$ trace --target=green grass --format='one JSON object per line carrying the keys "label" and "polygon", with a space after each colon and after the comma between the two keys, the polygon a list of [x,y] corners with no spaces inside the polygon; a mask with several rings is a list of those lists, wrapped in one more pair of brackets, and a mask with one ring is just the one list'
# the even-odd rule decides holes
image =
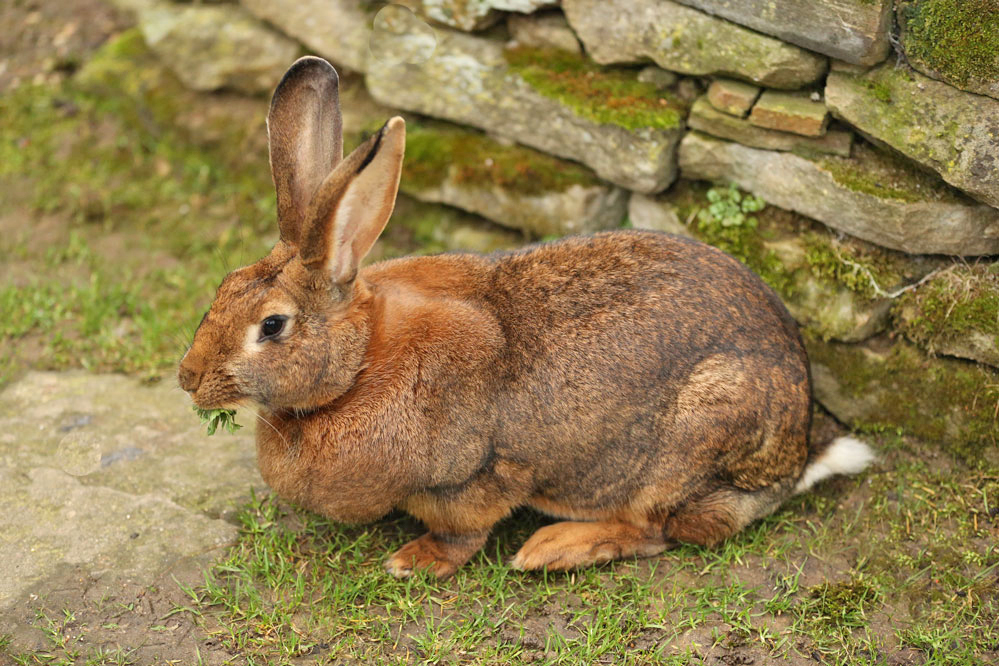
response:
{"label": "green grass", "polygon": [[[339,525],[270,497],[257,498],[240,513],[241,536],[237,545],[206,575],[204,584],[188,590],[189,604],[176,610],[191,616],[222,645],[250,663],[401,663],[508,664],[617,663],[690,663],[714,650],[774,660],[818,655],[823,664],[883,663],[883,655],[905,648],[923,651],[929,663],[973,664],[986,652],[999,649],[999,549],[993,536],[999,532],[999,472],[983,468],[965,468],[957,461],[920,462],[928,451],[892,434],[881,443],[890,461],[859,479],[840,479],[787,503],[781,510],[713,550],[685,545],[652,560],[627,561],[565,573],[522,573],[511,570],[506,562],[532,531],[547,521],[525,510],[500,524],[484,549],[450,581],[422,577],[394,580],[381,569],[384,557],[421,532],[417,524],[401,515],[361,528]],[[960,651],[948,654],[940,648],[961,635]]]}

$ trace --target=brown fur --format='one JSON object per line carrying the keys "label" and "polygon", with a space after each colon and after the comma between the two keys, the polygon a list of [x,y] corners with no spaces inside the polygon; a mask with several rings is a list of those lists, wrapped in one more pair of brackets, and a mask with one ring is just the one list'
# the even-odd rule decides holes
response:
{"label": "brown fur", "polygon": [[[268,257],[227,277],[180,368],[179,381],[201,407],[220,407],[252,400],[264,405],[256,436],[262,477],[279,495],[339,521],[370,521],[400,507],[426,523],[430,533],[405,546],[386,564],[392,573],[405,576],[417,566],[447,576],[479,550],[494,523],[522,504],[574,521],[541,528],[513,560],[521,568],[567,568],[620,557],[653,555],[679,539],[712,546],[773,509],[789,494],[809,455],[810,386],[805,353],[795,325],[773,292],[739,262],[710,246],[653,232],[610,232],[488,256],[456,254],[385,261],[358,272],[356,267],[387,219],[398,180],[401,122],[394,120],[326,177],[310,205],[288,208],[309,211],[292,240],[286,233]],[[290,316],[279,339],[253,342],[253,327],[273,314]],[[370,206],[343,205],[346,191]]]}

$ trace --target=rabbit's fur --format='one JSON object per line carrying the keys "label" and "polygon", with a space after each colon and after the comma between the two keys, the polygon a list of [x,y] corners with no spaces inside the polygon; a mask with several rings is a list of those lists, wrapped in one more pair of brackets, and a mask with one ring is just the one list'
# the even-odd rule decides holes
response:
{"label": "rabbit's fur", "polygon": [[[810,383],[806,354],[795,324],[775,294],[744,266],[719,250],[694,241],[654,232],[609,232],[485,256],[460,253],[385,261],[357,271],[392,212],[402,163],[405,124],[397,117],[342,161],[336,72],[320,58],[303,58],[290,69],[274,94],[268,123],[281,238],[267,257],[226,277],[179,370],[180,385],[204,408],[260,403],[257,444],[261,474],[279,495],[338,521],[371,521],[398,507],[421,519],[430,531],[389,558],[387,568],[397,576],[424,567],[446,577],[482,547],[493,524],[523,504],[568,520],[540,528],[517,553],[512,565],[524,569],[573,567],[622,557],[654,555],[677,541],[713,545],[770,512],[793,492],[809,459]],[[264,337],[261,323],[277,314],[287,318],[278,336]]]}

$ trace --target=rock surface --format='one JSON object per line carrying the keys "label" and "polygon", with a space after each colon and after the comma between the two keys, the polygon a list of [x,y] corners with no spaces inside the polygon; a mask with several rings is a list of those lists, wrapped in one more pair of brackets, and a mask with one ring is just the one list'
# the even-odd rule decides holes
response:
{"label": "rock surface", "polygon": [[554,48],[575,53],[582,53],[582,48],[575,34],[570,27],[564,15],[560,12],[547,12],[531,15],[509,14],[507,24],[511,38],[521,45],[542,48]]}
{"label": "rock surface", "polygon": [[[630,128],[596,120],[591,113],[541,92],[508,68],[501,43],[441,29],[436,54],[426,64],[374,68],[366,74],[366,83],[373,97],[381,103],[477,127],[554,155],[582,162],[604,179],[635,191],[654,192],[667,187],[675,177],[675,148],[682,131],[682,120],[670,120],[670,128],[641,127]],[[605,98],[601,96],[581,103],[601,105]]]}
{"label": "rock surface", "polygon": [[401,187],[406,193],[422,201],[447,204],[481,215],[502,225],[523,231],[534,237],[583,233],[619,227],[625,216],[627,193],[596,178],[588,169],[521,146],[507,146],[478,133],[439,127],[415,127],[407,134],[407,158],[403,168]]}
{"label": "rock surface", "polygon": [[370,26],[373,16],[362,9],[359,0],[296,0],[292,2],[280,2],[273,0],[239,0],[244,7],[259,18],[278,27],[286,34],[300,41],[311,50],[338,65],[360,72],[365,71],[369,55]]}
{"label": "rock surface", "polygon": [[852,132],[839,129],[827,130],[822,137],[810,137],[758,127],[743,119],[716,110],[704,97],[697,99],[691,108],[687,121],[688,126],[719,138],[735,141],[747,146],[770,150],[826,153],[846,157],[850,157],[853,138]]}
{"label": "rock surface", "polygon": [[900,31],[899,42],[909,64],[926,75],[967,91],[999,99],[999,3],[994,0],[982,0],[975,2],[960,0],[905,0],[897,5],[897,19]]}
{"label": "rock surface", "polygon": [[803,87],[820,79],[827,67],[826,59],[808,51],[668,0],[632,0],[626,3],[613,3],[602,0],[563,0],[563,8],[571,25],[595,61],[602,64],[643,62],[649,59],[665,69],[692,75],[718,74],[732,76],[770,87],[791,89]]}
{"label": "rock surface", "polygon": [[435,22],[465,31],[480,30],[491,26],[501,17],[499,11],[530,13],[540,9],[557,5],[559,0],[401,0],[401,4],[407,5]]}
{"label": "rock surface", "polygon": [[829,121],[829,113],[824,104],[811,100],[808,95],[800,93],[784,93],[776,91],[765,91],[753,107],[749,119],[750,123],[759,127],[798,134],[803,136],[814,137],[823,136]]}
{"label": "rock surface", "polygon": [[683,4],[688,5],[814,51],[856,64],[871,65],[882,61],[888,54],[891,0],[675,0]]}
{"label": "rock surface", "polygon": [[760,150],[690,132],[682,141],[679,156],[681,172],[687,178],[730,181],[777,206],[798,212],[835,228],[873,243],[912,254],[935,253],[957,255],[985,255],[999,253],[999,211],[972,201],[941,184],[937,186],[930,177],[870,148],[854,147],[854,158],[831,157],[813,160],[789,153]]}
{"label": "rock surface", "polygon": [[812,370],[813,388],[817,400],[842,422],[855,426],[901,427],[908,433],[939,443],[970,460],[984,459],[993,464],[999,461],[999,450],[995,446],[995,436],[999,423],[995,415],[995,407],[999,398],[999,372],[966,361],[944,358],[929,358],[908,342],[892,342],[884,336],[859,345],[830,342],[825,343],[806,339]]}
{"label": "rock surface", "polygon": [[725,79],[715,79],[710,85],[707,92],[707,98],[711,105],[718,110],[741,118],[746,116],[761,93],[761,89],[757,86],[750,85],[742,82]]}
{"label": "rock surface", "polygon": [[973,360],[999,368],[999,262],[994,263],[954,264],[941,271],[916,289],[907,293],[900,299],[895,309],[899,329],[911,340],[931,353],[960,357]]}
{"label": "rock surface", "polygon": [[127,584],[146,584],[183,560],[205,565],[236,539],[237,527],[223,519],[249,497],[250,488],[262,489],[250,427],[235,436],[223,435],[207,438],[185,395],[172,385],[141,386],[136,380],[116,375],[32,373],[0,392],[0,505],[18,509],[3,511],[0,520],[0,559],[6,564],[0,581],[0,611],[11,608],[31,588],[71,566],[94,587],[111,591]]}
{"label": "rock surface", "polygon": [[845,120],[867,135],[890,146],[910,158],[938,172],[947,182],[992,206],[999,206],[999,100],[964,92],[910,70],[896,68],[890,63],[859,76],[833,72],[828,77],[825,94],[826,103],[834,115]]}
{"label": "rock surface", "polygon": [[139,26],[147,44],[188,88],[205,91],[228,88],[252,94],[271,91],[298,53],[298,44],[269,28],[238,7],[231,5],[178,7],[167,2],[138,9]]}

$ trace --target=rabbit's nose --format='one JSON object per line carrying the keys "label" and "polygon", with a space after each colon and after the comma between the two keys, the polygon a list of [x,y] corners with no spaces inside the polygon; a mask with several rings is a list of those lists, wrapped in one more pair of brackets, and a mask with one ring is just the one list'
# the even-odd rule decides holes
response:
{"label": "rabbit's nose", "polygon": [[199,387],[202,377],[202,373],[193,369],[181,363],[178,374],[178,380],[182,389],[190,393],[194,393]]}

